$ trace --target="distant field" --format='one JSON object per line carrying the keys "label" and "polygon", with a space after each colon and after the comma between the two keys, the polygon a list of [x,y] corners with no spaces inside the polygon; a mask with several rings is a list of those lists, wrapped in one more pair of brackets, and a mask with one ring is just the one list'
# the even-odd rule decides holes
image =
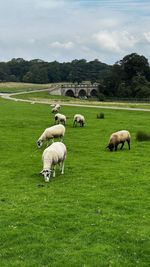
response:
{"label": "distant field", "polygon": [[143,108],[150,109],[150,103],[133,103],[121,102],[103,102],[92,100],[94,99],[88,100],[81,100],[81,99],[64,96],[55,95],[51,95],[47,92],[37,92],[35,93],[22,94],[14,97],[17,97],[15,98],[29,99],[34,101],[37,100],[51,100],[49,101],[59,100],[63,102],[75,103],[89,105],[89,104],[95,106],[93,105],[108,106],[118,107],[133,108]]}
{"label": "distant field", "polygon": [[12,93],[16,92],[29,91],[33,90],[42,89],[48,88],[52,85],[50,84],[36,84],[24,83],[8,82],[6,83],[0,83],[0,92],[3,93]]}
{"label": "distant field", "polygon": [[[87,105],[92,105],[109,106],[113,107],[113,106],[117,107],[134,108],[139,108],[150,109],[150,103],[137,103],[131,102],[133,103],[121,102],[104,102],[96,101],[93,99],[83,100],[81,99],[64,96],[56,95],[50,95],[49,92],[36,92],[34,93],[22,94],[14,97],[17,97],[15,98],[29,99],[34,101],[37,100],[48,101],[46,100],[52,101],[59,100],[65,102],[82,104]],[[40,84],[20,83],[12,82],[8,82],[6,83],[0,83],[0,93],[11,93],[26,92],[24,91],[29,92],[33,90],[37,90],[51,88],[59,84]]]}
{"label": "distant field", "polygon": [[[44,183],[43,178],[39,174],[42,168],[41,155],[44,148],[37,150],[36,141],[44,129],[55,122],[48,105],[17,102],[0,99],[0,151],[0,185],[1,218],[0,239],[1,247],[0,258],[1,266],[8,267],[26,267],[33,266],[37,267],[46,266],[59,267],[63,266],[68,267],[149,267],[150,258],[149,254],[150,242],[149,236],[150,230],[150,166],[149,162],[150,142],[136,142],[135,137],[138,130],[150,132],[149,113],[145,112],[110,110],[99,109],[99,113],[104,111],[105,119],[97,119],[97,109],[84,107],[62,107],[61,112],[69,117],[66,128],[65,142],[68,152],[65,169],[65,173],[62,177],[57,170],[56,176],[48,183]],[[111,153],[105,149],[111,132],[125,128],[130,131],[132,136],[131,149],[129,152],[126,143],[123,150]],[[75,112],[85,115],[86,123],[84,128],[72,128],[72,119]]]}
{"label": "distant field", "polygon": [[85,102],[87,101],[83,100],[82,101],[77,98],[70,97],[68,96],[54,95],[50,95],[49,92],[45,91],[46,92],[36,92],[25,94],[20,94],[14,97],[23,99],[36,100],[59,100],[65,102],[79,102],[79,101],[83,103],[87,103]]}

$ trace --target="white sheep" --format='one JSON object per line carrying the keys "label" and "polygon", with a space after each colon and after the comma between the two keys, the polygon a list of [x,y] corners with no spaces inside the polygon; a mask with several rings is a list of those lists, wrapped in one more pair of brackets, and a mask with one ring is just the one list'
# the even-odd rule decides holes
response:
{"label": "white sheep", "polygon": [[55,177],[55,175],[56,165],[59,164],[60,168],[61,174],[64,174],[64,162],[66,158],[67,152],[66,146],[63,143],[59,142],[55,142],[45,149],[42,155],[43,166],[43,170],[40,172],[44,177],[45,182],[49,182],[50,176],[51,178],[51,173],[53,173],[53,177]]}
{"label": "white sheep", "polygon": [[85,119],[83,115],[79,114],[76,114],[75,116],[74,114],[73,127],[76,127],[77,125],[77,123],[79,123],[81,128],[82,127],[83,127],[85,123]]}
{"label": "white sheep", "polygon": [[59,125],[60,123],[64,125],[66,124],[66,116],[62,114],[58,113],[55,115],[55,124],[57,122]]}
{"label": "white sheep", "polygon": [[43,142],[43,141],[52,139],[52,143],[54,140],[54,138],[61,138],[61,141],[63,141],[63,138],[65,134],[65,127],[61,124],[57,125],[55,125],[45,129],[41,136],[39,138],[37,142],[37,145],[39,149],[42,146]]}
{"label": "white sheep", "polygon": [[129,150],[130,150],[130,144],[131,136],[129,132],[130,131],[125,130],[121,130],[121,131],[116,132],[111,135],[109,139],[109,142],[107,148],[109,148],[110,151],[113,151],[115,149],[116,152],[117,150],[117,148],[119,144],[122,144],[120,148],[121,149],[123,148],[125,141],[127,141]]}
{"label": "white sheep", "polygon": [[59,111],[60,109],[60,104],[56,103],[58,104],[54,104],[56,105],[52,108],[52,113],[55,113]]}

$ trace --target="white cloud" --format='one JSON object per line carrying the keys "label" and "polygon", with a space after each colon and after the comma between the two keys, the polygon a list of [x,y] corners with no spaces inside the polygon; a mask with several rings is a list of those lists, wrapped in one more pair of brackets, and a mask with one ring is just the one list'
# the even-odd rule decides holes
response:
{"label": "white cloud", "polygon": [[57,41],[53,42],[50,44],[51,47],[56,48],[70,49],[73,48],[74,44],[70,41],[64,43]]}
{"label": "white cloud", "polygon": [[144,36],[147,42],[150,43],[150,32],[144,32]]}
{"label": "white cloud", "polygon": [[113,33],[110,33],[106,31],[102,31],[93,35],[93,39],[96,41],[99,46],[106,50],[110,51],[114,52],[112,51],[118,52],[120,49],[117,43],[116,37],[115,35],[117,34]]}
{"label": "white cloud", "polygon": [[65,2],[66,1],[60,0],[34,0],[34,3],[37,8],[41,8],[50,9],[62,8],[64,6]]}
{"label": "white cloud", "polygon": [[127,31],[108,31],[104,30],[106,31],[101,31],[93,35],[93,40],[95,40],[99,46],[100,47],[105,50],[111,52],[120,52],[128,48],[133,48],[134,46],[138,41],[138,39]]}
{"label": "white cloud", "polygon": [[27,42],[30,44],[35,44],[36,40],[33,38],[29,39]]}

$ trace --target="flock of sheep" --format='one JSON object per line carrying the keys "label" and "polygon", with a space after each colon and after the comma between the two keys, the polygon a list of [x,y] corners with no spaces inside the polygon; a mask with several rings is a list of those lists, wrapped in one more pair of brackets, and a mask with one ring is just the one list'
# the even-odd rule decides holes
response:
{"label": "flock of sheep", "polygon": [[[56,164],[57,165],[59,165],[61,173],[62,174],[64,174],[64,163],[66,158],[67,152],[67,150],[65,144],[63,143],[63,139],[65,134],[66,116],[60,113],[58,113],[60,109],[60,105],[56,104],[52,109],[52,113],[56,113],[55,116],[55,125],[48,128],[46,128],[37,141],[37,144],[38,148],[41,148],[44,141],[52,139],[52,144],[46,148],[43,152],[42,156],[43,166],[43,170],[40,172],[44,177],[45,182],[49,182],[52,173],[53,177],[55,177]],[[116,151],[119,144],[121,144],[120,150],[121,149],[122,149],[124,145],[125,141],[126,143],[127,141],[129,150],[130,150],[130,144],[131,136],[128,130],[122,130],[114,133],[110,136],[107,148],[111,151],[115,150]],[[74,117],[73,122],[73,127],[76,127],[78,123],[82,128],[85,124],[85,120],[84,116],[80,114],[76,114]],[[55,137],[56,138],[60,138],[60,142],[54,142]]]}
{"label": "flock of sheep", "polygon": [[[44,141],[49,140],[51,139],[53,143],[44,150],[42,156],[43,166],[43,170],[40,172],[44,177],[45,182],[49,182],[49,180],[51,176],[51,173],[55,178],[55,173],[56,165],[59,164],[60,168],[61,174],[64,174],[64,162],[66,158],[67,152],[67,150],[65,144],[63,144],[63,139],[65,134],[66,116],[62,114],[58,113],[60,106],[61,105],[57,104],[52,108],[52,113],[56,113],[55,116],[55,125],[48,128],[46,128],[37,141],[37,144],[38,148],[41,148]],[[85,119],[83,115],[77,114],[74,117],[73,123],[73,127],[76,127],[78,122],[83,128],[85,121]],[[56,138],[60,138],[60,142],[54,142],[55,137]]]}

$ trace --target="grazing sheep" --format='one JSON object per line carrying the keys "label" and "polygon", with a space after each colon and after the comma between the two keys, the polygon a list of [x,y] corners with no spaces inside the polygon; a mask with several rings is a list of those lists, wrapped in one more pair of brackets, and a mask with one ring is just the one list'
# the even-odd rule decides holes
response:
{"label": "grazing sheep", "polygon": [[55,104],[55,105],[52,109],[52,113],[57,113],[60,109],[60,104]]}
{"label": "grazing sheep", "polygon": [[64,125],[66,124],[66,116],[62,114],[58,113],[55,115],[55,123],[61,124],[60,123]]}
{"label": "grazing sheep", "polygon": [[83,115],[77,114],[74,116],[73,125],[73,127],[76,127],[77,125],[77,123],[79,123],[81,128],[82,127],[83,127],[85,123],[85,119]]}
{"label": "grazing sheep", "polygon": [[57,137],[61,138],[61,142],[62,141],[65,133],[65,127],[63,125],[59,124],[60,125],[55,125],[45,129],[41,136],[39,138],[37,142],[37,145],[39,149],[42,146],[43,142],[43,141],[47,140],[52,139],[52,143],[54,140],[54,138],[59,138]]}
{"label": "grazing sheep", "polygon": [[130,150],[130,143],[131,137],[130,133],[126,130],[122,130],[117,132],[116,132],[111,135],[109,141],[109,145],[108,143],[107,149],[108,147],[110,151],[113,151],[115,149],[116,152],[117,150],[117,148],[119,144],[122,144],[120,148],[121,149],[123,148],[125,141],[127,141],[129,150]]}
{"label": "grazing sheep", "polygon": [[63,143],[59,142],[55,142],[45,149],[42,155],[43,166],[43,170],[40,172],[44,177],[45,182],[49,182],[50,176],[51,178],[51,174],[53,171],[53,177],[55,177],[55,175],[56,165],[59,164],[60,168],[61,174],[64,174],[64,162],[66,158],[67,151],[66,147]]}

